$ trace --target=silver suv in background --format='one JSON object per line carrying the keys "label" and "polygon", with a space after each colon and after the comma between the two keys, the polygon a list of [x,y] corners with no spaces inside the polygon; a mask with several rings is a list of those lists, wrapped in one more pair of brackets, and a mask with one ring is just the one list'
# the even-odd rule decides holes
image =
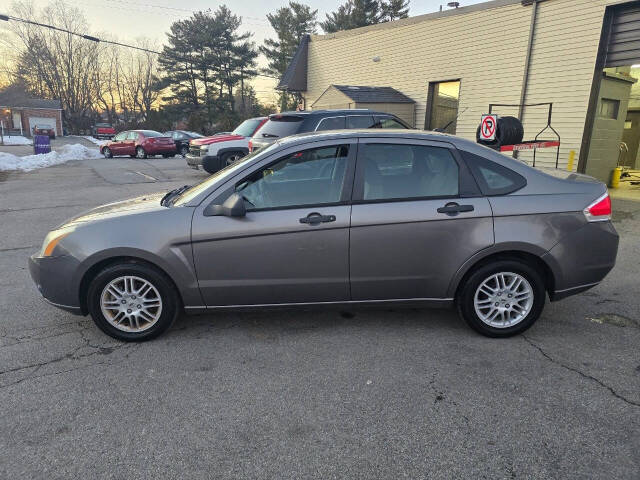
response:
{"label": "silver suv in background", "polygon": [[194,186],[104,205],[68,221],[48,234],[40,250],[28,261],[31,275],[42,295],[53,305],[80,314],[90,313],[99,329],[121,340],[147,340],[167,330],[182,309],[194,313],[246,307],[383,304],[442,307],[454,305],[472,328],[487,336],[504,337],[527,330],[541,314],[547,297],[554,301],[586,290],[600,283],[615,264],[619,238],[611,222],[611,203],[605,185],[589,177],[563,172],[556,178],[470,141],[442,134],[404,130],[366,130],[321,132],[288,137],[234,163]]}

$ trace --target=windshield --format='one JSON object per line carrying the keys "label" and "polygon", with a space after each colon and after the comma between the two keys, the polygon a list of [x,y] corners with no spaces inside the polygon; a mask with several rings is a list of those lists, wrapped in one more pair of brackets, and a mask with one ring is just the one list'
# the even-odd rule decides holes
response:
{"label": "windshield", "polygon": [[200,134],[196,132],[188,131],[187,130],[186,134],[192,138],[203,138],[203,135]]}
{"label": "windshield", "polygon": [[210,187],[212,185],[227,175],[232,175],[239,170],[243,168],[249,162],[270,152],[278,147],[279,143],[273,143],[267,147],[259,150],[244,157],[231,164],[208,177],[200,183],[194,185],[177,197],[173,203],[174,206],[180,206],[188,203]]}
{"label": "windshield", "polygon": [[263,120],[259,119],[248,119],[241,123],[232,133],[236,135],[240,135],[246,137],[251,137],[259,124]]}
{"label": "windshield", "polygon": [[303,116],[285,115],[277,115],[272,117],[256,132],[255,137],[258,138],[280,138],[292,135],[298,132],[303,120]]}

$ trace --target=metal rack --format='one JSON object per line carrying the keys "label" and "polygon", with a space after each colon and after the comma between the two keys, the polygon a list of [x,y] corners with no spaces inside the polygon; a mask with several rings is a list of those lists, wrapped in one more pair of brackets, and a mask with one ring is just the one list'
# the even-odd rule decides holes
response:
{"label": "metal rack", "polygon": [[[547,125],[535,136],[534,140],[524,141],[518,144],[510,145],[503,145],[499,147],[493,147],[487,144],[490,148],[494,148],[502,152],[516,152],[520,151],[533,150],[533,165],[535,168],[536,162],[536,150],[542,148],[550,148],[557,147],[555,168],[558,168],[561,139],[560,135],[553,127],[551,123],[553,103],[535,103],[533,104],[489,104],[489,109],[488,113],[492,115],[494,107],[508,107],[512,108],[548,106],[548,110]],[[540,137],[547,129],[555,134],[556,139],[551,139],[541,140]]]}

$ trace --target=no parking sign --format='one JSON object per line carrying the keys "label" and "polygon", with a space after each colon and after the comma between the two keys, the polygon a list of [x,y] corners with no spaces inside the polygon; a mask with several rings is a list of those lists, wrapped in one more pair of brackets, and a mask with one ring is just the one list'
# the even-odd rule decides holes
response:
{"label": "no parking sign", "polygon": [[480,130],[480,141],[491,141],[495,140],[496,136],[497,120],[497,115],[491,114],[482,115]]}

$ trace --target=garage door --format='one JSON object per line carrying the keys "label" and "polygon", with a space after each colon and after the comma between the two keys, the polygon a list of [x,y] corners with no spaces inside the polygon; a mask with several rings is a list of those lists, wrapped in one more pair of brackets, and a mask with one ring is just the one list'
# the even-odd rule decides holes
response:
{"label": "garage door", "polygon": [[58,133],[56,127],[56,119],[47,117],[29,117],[29,121],[30,133],[33,133],[34,126],[53,128],[58,137]]}
{"label": "garage door", "polygon": [[640,2],[632,2],[631,4],[614,8],[610,35],[607,47],[607,53],[605,67],[613,67],[631,65],[640,63]]}

